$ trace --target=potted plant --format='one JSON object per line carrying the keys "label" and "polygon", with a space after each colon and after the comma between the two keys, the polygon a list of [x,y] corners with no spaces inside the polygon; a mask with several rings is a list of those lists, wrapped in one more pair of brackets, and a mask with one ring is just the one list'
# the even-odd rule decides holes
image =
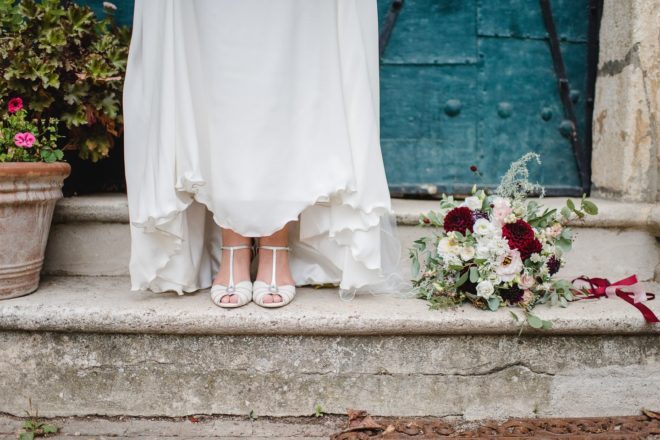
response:
{"label": "potted plant", "polygon": [[12,298],[30,293],[37,289],[55,203],[62,195],[61,189],[64,179],[69,175],[71,168],[66,162],[57,162],[63,158],[63,152],[58,147],[58,120],[54,118],[39,118],[29,114],[20,96],[10,98],[0,119],[0,299]]}

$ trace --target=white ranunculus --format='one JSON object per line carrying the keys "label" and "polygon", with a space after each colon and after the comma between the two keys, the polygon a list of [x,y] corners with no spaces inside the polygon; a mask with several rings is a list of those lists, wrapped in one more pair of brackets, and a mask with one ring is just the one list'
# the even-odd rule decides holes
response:
{"label": "white ranunculus", "polygon": [[474,196],[470,196],[465,199],[463,203],[463,206],[465,206],[472,210],[478,210],[482,208],[482,202],[479,198]]}
{"label": "white ranunculus", "polygon": [[485,299],[489,299],[491,297],[494,292],[494,287],[493,285],[490,281],[486,280],[478,283],[476,287],[477,295],[477,296],[481,297]]}
{"label": "white ranunculus", "polygon": [[490,249],[487,244],[487,243],[483,244],[479,244],[476,248],[476,256],[481,259],[488,259],[490,255]]}
{"label": "white ranunculus", "polygon": [[453,237],[443,237],[440,241],[438,245],[438,254],[443,256],[454,255],[452,256],[458,255],[460,248],[459,242]]}
{"label": "white ranunculus", "polygon": [[474,247],[470,246],[465,246],[460,249],[459,254],[463,261],[468,261],[474,258],[476,251]]}

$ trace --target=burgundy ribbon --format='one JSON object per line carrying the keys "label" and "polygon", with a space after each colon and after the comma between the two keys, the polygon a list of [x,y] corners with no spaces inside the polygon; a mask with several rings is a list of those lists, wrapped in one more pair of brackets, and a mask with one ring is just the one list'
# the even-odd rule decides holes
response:
{"label": "burgundy ribbon", "polygon": [[613,283],[604,278],[591,278],[584,276],[579,277],[573,280],[573,285],[582,293],[586,292],[587,294],[576,298],[576,300],[606,297],[610,298],[617,296],[632,305],[640,311],[648,323],[656,323],[660,322],[657,316],[647,307],[641,302],[654,299],[656,295],[644,291],[642,285],[638,283],[636,275],[633,275]]}

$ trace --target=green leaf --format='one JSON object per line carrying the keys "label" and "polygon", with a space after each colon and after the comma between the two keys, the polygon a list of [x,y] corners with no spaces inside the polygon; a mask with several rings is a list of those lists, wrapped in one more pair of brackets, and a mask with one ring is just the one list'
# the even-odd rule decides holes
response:
{"label": "green leaf", "polygon": [[566,200],[566,204],[568,208],[572,211],[573,211],[575,210],[575,206],[573,201],[570,198]]}
{"label": "green leaf", "polygon": [[417,257],[416,257],[412,259],[412,264],[411,262],[412,268],[412,274],[415,278],[419,276],[420,272],[420,266],[419,261]]}
{"label": "green leaf", "polygon": [[543,326],[543,320],[536,316],[531,314],[528,314],[527,319],[528,324],[532,327],[536,329],[541,329]]}
{"label": "green leaf", "polygon": [[597,215],[599,211],[597,205],[596,205],[592,202],[588,200],[583,200],[581,204],[582,209],[588,214],[591,215]]}
{"label": "green leaf", "polygon": [[44,424],[42,427],[43,432],[46,434],[52,433],[56,433],[58,430],[59,429],[55,426],[50,424]]}
{"label": "green leaf", "polygon": [[469,279],[471,283],[477,283],[479,278],[479,273],[477,267],[473,266],[470,268],[469,275]]}
{"label": "green leaf", "polygon": [[542,320],[542,328],[545,329],[550,329],[552,328],[552,324],[551,322],[546,320]]}
{"label": "green leaf", "polygon": [[568,239],[561,237],[555,242],[555,243],[557,247],[561,249],[564,252],[568,252],[571,250],[572,246],[572,241]]}
{"label": "green leaf", "polygon": [[498,310],[499,307],[501,302],[499,298],[495,296],[492,296],[492,297],[488,299],[488,306],[491,311],[495,311]]}
{"label": "green leaf", "polygon": [[517,314],[512,311],[509,311],[512,316],[517,323],[518,321],[519,323],[520,319]]}
{"label": "green leaf", "polygon": [[463,273],[457,281],[455,285],[456,290],[457,289],[464,284],[468,280],[469,272],[467,271],[464,273]]}

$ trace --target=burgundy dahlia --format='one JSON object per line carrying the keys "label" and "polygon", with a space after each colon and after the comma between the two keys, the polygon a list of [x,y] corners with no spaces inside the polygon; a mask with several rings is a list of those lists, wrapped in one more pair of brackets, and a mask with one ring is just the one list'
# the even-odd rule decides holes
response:
{"label": "burgundy dahlia", "polygon": [[521,259],[524,260],[528,259],[531,255],[535,253],[539,253],[542,249],[542,244],[538,239],[534,238],[534,239],[526,242],[522,247],[518,249],[521,255]]}
{"label": "burgundy dahlia", "polygon": [[474,219],[472,210],[467,207],[458,207],[453,209],[445,216],[444,223],[444,229],[446,233],[457,231],[463,234],[467,231],[473,232]]}
{"label": "burgundy dahlia", "polygon": [[555,274],[559,271],[561,265],[560,260],[553,255],[547,260],[546,264],[548,268],[549,272],[551,276]]}
{"label": "burgundy dahlia", "polygon": [[521,301],[524,295],[524,291],[515,285],[508,289],[503,289],[499,291],[499,293],[503,300],[507,301],[511,304],[515,304]]}
{"label": "burgundy dahlia", "polygon": [[508,241],[509,245],[512,249],[522,250],[525,246],[529,246],[529,242],[535,240],[534,232],[532,228],[528,223],[519,218],[516,222],[505,224],[502,229],[502,235]]}

